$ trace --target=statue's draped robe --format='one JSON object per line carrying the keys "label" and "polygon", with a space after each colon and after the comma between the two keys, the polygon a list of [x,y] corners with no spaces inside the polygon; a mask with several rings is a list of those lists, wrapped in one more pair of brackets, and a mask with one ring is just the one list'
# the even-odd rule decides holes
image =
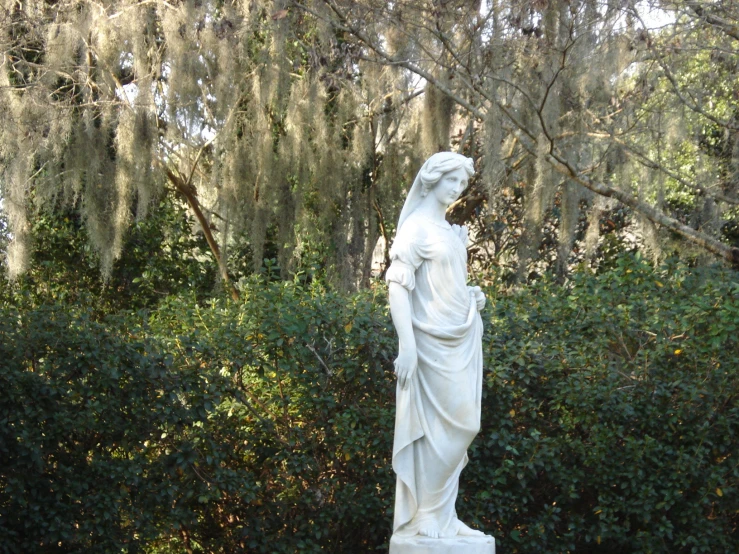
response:
{"label": "statue's draped robe", "polygon": [[474,296],[467,284],[466,232],[459,227],[437,222],[412,214],[401,228],[393,244],[386,281],[399,283],[410,292],[412,320],[418,355],[418,367],[407,389],[398,386],[393,457],[393,468],[397,476],[395,509],[393,530],[398,536],[415,535],[429,518],[435,518],[442,536],[456,536],[458,527],[455,509],[459,476],[468,460],[466,451],[480,427],[482,368],[481,336],[483,327]]}

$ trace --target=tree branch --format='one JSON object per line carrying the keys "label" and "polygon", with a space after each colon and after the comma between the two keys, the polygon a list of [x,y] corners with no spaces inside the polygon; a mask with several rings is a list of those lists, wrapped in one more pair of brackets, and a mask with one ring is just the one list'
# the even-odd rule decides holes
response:
{"label": "tree branch", "polygon": [[661,164],[656,162],[641,152],[640,152],[625,142],[614,137],[609,137],[624,148],[631,154],[638,158],[640,163],[645,166],[663,172],[668,176],[687,188],[693,189],[699,194],[710,197],[716,200],[725,202],[734,205],[739,205],[739,199],[730,197],[720,193],[711,191],[697,183],[691,183],[665,167]]}
{"label": "tree branch", "polygon": [[168,178],[178,192],[184,196],[203,230],[204,235],[218,266],[220,274],[225,286],[229,292],[234,301],[239,301],[240,297],[229,277],[225,263],[223,259],[218,245],[211,231],[209,223],[203,213],[197,198],[197,191],[191,184],[175,173],[163,163],[159,162],[163,167]]}
{"label": "tree branch", "polygon": [[407,60],[398,59],[385,52],[382,48],[376,46],[364,32],[352,26],[332,0],[324,0],[340,21],[327,21],[318,13],[297,1],[293,1],[293,5],[297,8],[307,12],[319,19],[327,22],[337,29],[352,34],[382,59],[385,63],[405,68],[426,80],[458,104],[466,109],[475,116],[480,118],[484,117],[484,112],[454,92],[433,75]]}
{"label": "tree branch", "polygon": [[717,28],[730,37],[736,40],[739,40],[739,26],[713,14],[709,13],[701,2],[693,1],[688,1],[687,5],[701,20],[710,25]]}
{"label": "tree branch", "polygon": [[615,199],[645,216],[652,222],[667,228],[671,230],[695,244],[719,256],[739,267],[739,248],[729,246],[703,233],[694,229],[667,215],[629,193],[592,180],[580,173],[565,160],[553,152],[548,158],[550,162],[558,172],[599,195]]}

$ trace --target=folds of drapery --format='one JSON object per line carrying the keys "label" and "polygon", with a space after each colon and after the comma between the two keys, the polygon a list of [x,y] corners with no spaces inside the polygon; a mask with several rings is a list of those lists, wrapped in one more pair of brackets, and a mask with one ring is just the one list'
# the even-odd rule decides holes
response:
{"label": "folds of drapery", "polygon": [[469,293],[466,318],[452,318],[463,323],[434,325],[413,319],[414,332],[418,354],[418,367],[407,389],[397,388],[395,435],[393,451],[393,468],[397,476],[395,509],[393,530],[400,535],[415,535],[426,517],[435,519],[443,535],[452,536],[456,533],[456,514],[454,509],[458,488],[459,475],[467,462],[467,448],[479,430],[482,375],[482,360],[481,343],[482,323],[476,308],[474,295]]}

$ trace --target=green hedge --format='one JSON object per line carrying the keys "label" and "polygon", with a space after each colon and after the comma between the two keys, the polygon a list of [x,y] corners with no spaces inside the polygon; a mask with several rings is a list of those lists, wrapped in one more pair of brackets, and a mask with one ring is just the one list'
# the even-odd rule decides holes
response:
{"label": "green hedge", "polygon": [[578,273],[566,288],[544,283],[497,302],[486,334],[487,368],[482,436],[476,441],[464,492],[465,510],[481,522],[491,522],[507,552],[735,552],[739,550],[739,441],[739,274],[666,265],[658,271],[638,259],[623,256],[615,269],[599,276]]}
{"label": "green hedge", "polygon": [[[0,552],[310,552],[361,553],[386,548],[391,523],[394,479],[390,465],[394,410],[394,383],[390,368],[397,343],[388,317],[384,287],[347,297],[316,286],[254,279],[243,286],[243,304],[217,300],[204,306],[188,299],[172,298],[150,313],[131,313],[92,322],[68,305],[19,310],[7,303],[0,316]],[[483,430],[471,449],[471,463],[463,474],[458,511],[462,518],[495,534],[502,552],[734,552],[739,545],[738,444],[739,280],[736,273],[671,266],[655,269],[628,255],[602,275],[576,274],[566,286],[543,282],[499,298],[493,290],[486,312]]]}
{"label": "green hedge", "polygon": [[157,536],[156,519],[168,517],[166,503],[170,488],[166,472],[167,456],[146,448],[148,443],[158,440],[166,428],[192,424],[191,410],[178,402],[178,395],[191,387],[186,371],[173,371],[172,360],[147,338],[141,338],[141,328],[130,328],[122,318],[111,318],[99,323],[57,307],[44,307],[18,314],[5,307],[0,318],[0,517],[0,551],[18,553],[51,552],[119,552],[124,544],[135,548],[137,537]]}

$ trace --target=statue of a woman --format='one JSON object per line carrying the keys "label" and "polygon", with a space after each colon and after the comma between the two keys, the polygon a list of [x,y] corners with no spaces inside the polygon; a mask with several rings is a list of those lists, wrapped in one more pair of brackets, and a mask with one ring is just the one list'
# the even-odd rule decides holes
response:
{"label": "statue of a woman", "polygon": [[458,154],[443,152],[432,156],[424,163],[410,190],[399,219],[396,236],[390,253],[392,262],[386,274],[389,289],[391,316],[399,338],[399,355],[395,362],[397,378],[397,405],[392,467],[397,475],[393,540],[420,535],[431,538],[466,537],[486,537],[482,532],[471,529],[457,518],[455,507],[460,473],[467,463],[467,449],[480,428],[482,372],[482,322],[478,312],[485,306],[485,298],[479,287],[467,287],[467,229],[446,223],[445,211],[461,194],[474,170],[472,160]]}

